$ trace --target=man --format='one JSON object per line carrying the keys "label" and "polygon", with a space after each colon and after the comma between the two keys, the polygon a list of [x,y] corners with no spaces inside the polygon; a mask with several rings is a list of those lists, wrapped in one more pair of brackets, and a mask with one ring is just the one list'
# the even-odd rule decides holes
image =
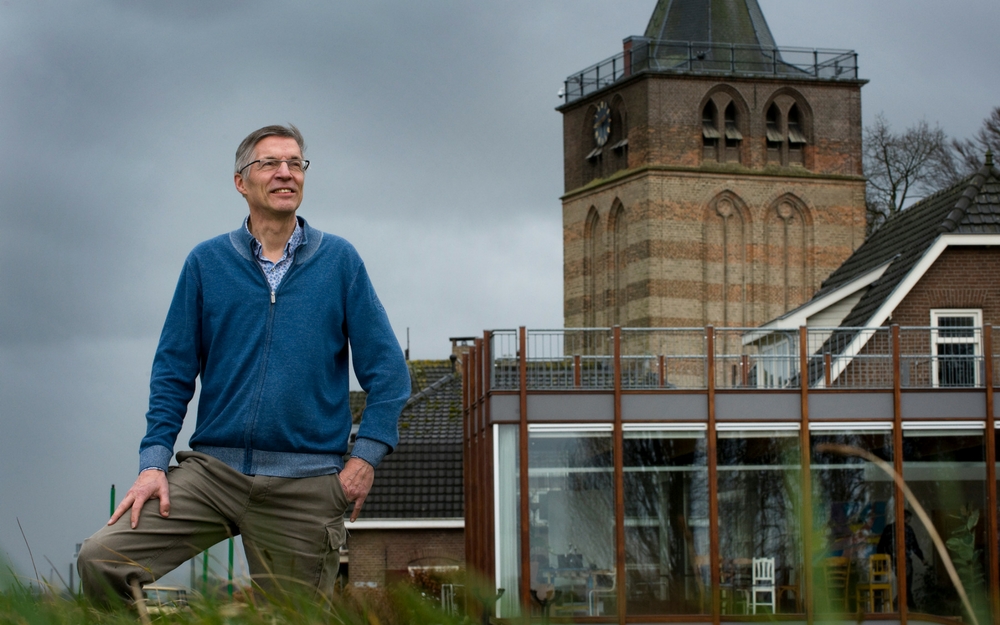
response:
{"label": "man", "polygon": [[[904,544],[906,587],[907,608],[911,610],[915,609],[916,605],[913,593],[913,567],[912,557],[914,553],[925,567],[927,564],[914,530],[910,524],[913,512],[905,509],[904,514]],[[898,578],[898,569],[895,556],[895,523],[889,523],[884,528],[876,548],[876,553],[889,555],[892,560],[895,573]]]}
{"label": "man", "polygon": [[[327,592],[335,579],[344,532],[344,515],[352,501],[351,521],[356,520],[373,482],[376,465],[398,442],[397,420],[411,390],[408,370],[398,343],[356,250],[341,238],[317,231],[295,214],[301,203],[306,168],[303,137],[293,125],[264,127],[250,134],[237,149],[234,184],[249,206],[249,215],[239,229],[197,245],[186,260],[164,326],[152,368],[147,432],[140,445],[140,474],[106,525],[84,544],[77,560],[85,592],[94,599],[131,598],[137,585],[148,584],[222,539],[242,533],[251,578],[265,593],[288,588]],[[357,379],[369,395],[351,457],[344,463],[350,432],[348,345]],[[201,383],[196,429],[190,440],[191,452],[177,452],[178,466],[167,467],[198,377]]]}

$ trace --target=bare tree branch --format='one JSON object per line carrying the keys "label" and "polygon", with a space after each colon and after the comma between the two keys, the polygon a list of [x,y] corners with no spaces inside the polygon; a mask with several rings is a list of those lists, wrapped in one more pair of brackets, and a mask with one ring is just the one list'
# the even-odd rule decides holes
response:
{"label": "bare tree branch", "polygon": [[922,120],[899,134],[894,132],[883,114],[877,115],[872,125],[865,128],[863,140],[863,168],[868,181],[866,190],[867,235],[871,235],[882,223],[914,202],[936,191],[953,185],[982,167],[987,150],[1000,155],[1000,106],[996,106],[985,120],[976,135],[972,139],[949,140],[941,128]]}
{"label": "bare tree branch", "polygon": [[863,159],[864,173],[868,179],[866,193],[866,204],[868,215],[868,235],[875,231],[885,220],[899,212],[915,201],[927,196],[955,177],[956,167],[943,130],[937,126],[932,127],[924,120],[898,134],[894,133],[886,118],[880,112],[872,125],[865,129],[863,141]]}
{"label": "bare tree branch", "polygon": [[951,146],[957,156],[958,165],[962,170],[960,176],[967,175],[977,170],[982,166],[986,151],[992,151],[995,155],[1000,154],[1000,106],[996,106],[985,120],[973,139],[953,140]]}

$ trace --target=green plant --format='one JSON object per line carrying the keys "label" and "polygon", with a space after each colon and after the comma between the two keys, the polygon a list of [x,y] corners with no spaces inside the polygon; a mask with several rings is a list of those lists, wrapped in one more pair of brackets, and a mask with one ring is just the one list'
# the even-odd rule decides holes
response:
{"label": "green plant", "polygon": [[983,588],[985,584],[985,579],[981,564],[982,551],[975,548],[975,529],[980,517],[980,511],[967,505],[961,507],[960,514],[951,516],[960,520],[960,525],[953,530],[950,538],[945,542],[951,554],[960,578],[968,591],[973,592]]}
{"label": "green plant", "polygon": [[974,508],[967,503],[961,507],[959,514],[950,516],[959,520],[959,524],[951,533],[946,543],[959,577],[967,592],[973,605],[977,612],[983,613],[987,604],[985,591],[986,581],[982,563],[983,554],[981,549],[976,549],[975,538],[976,528],[980,519],[980,510]]}
{"label": "green plant", "polygon": [[[263,597],[253,593],[240,593],[235,600],[210,596],[193,596],[187,607],[171,613],[140,615],[139,621],[162,625],[407,625],[414,623],[441,625],[456,625],[467,621],[466,616],[446,614],[435,602],[424,597],[407,583],[388,588],[349,588],[333,597],[318,597],[308,593]],[[123,607],[112,609],[98,608],[83,598],[62,596],[46,590],[40,591],[20,583],[0,591],[0,623],[19,625],[136,625],[136,610]]]}

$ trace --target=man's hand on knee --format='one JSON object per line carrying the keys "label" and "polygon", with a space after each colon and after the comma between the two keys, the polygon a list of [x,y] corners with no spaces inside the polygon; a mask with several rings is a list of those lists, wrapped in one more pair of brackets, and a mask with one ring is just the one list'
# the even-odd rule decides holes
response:
{"label": "man's hand on knee", "polygon": [[343,470],[339,475],[342,487],[348,502],[354,502],[354,507],[350,519],[351,523],[357,519],[366,498],[372,486],[374,479],[374,468],[366,461],[352,457],[347,462]]}
{"label": "man's hand on knee", "polygon": [[132,529],[136,529],[139,519],[140,512],[147,499],[159,499],[159,509],[161,517],[168,517],[170,508],[169,493],[169,488],[166,475],[162,470],[150,469],[141,472],[132,486],[116,509],[107,524],[112,526],[125,512],[131,508],[130,523]]}

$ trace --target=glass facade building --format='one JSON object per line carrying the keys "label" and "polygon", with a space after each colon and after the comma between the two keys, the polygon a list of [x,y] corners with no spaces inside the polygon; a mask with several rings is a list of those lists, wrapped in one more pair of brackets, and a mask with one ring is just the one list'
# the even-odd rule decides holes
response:
{"label": "glass facade building", "polygon": [[758,329],[607,329],[486,332],[463,362],[467,565],[503,596],[485,609],[498,622],[696,622],[855,620],[989,623],[996,615],[998,555],[993,329],[946,322],[933,328],[866,328],[766,333]]}

